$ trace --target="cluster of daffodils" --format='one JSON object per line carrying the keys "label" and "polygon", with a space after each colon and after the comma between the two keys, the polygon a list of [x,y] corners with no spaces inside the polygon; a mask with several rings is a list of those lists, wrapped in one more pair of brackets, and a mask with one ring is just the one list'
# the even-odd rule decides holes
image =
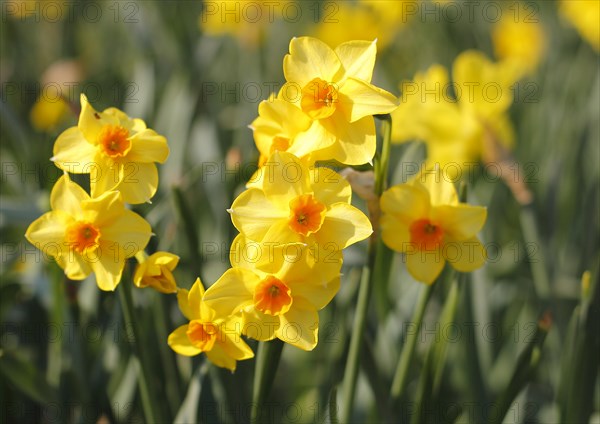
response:
{"label": "cluster of daffodils", "polygon": [[[293,38],[283,64],[286,81],[281,90],[259,105],[258,117],[251,126],[260,156],[258,170],[228,211],[239,234],[233,242],[230,254],[231,267],[206,290],[198,277],[190,290],[178,288],[173,273],[180,258],[168,252],[157,252],[149,256],[143,251],[152,234],[149,223],[125,206],[149,201],[158,188],[157,163],[165,162],[169,152],[165,138],[113,107],[97,113],[82,95],[82,109],[78,125],[63,132],[55,142],[53,162],[65,172],[52,190],[50,211],[31,224],[25,235],[29,241],[55,258],[69,279],[82,280],[94,271],[99,288],[114,291],[121,278],[126,259],[135,256],[139,263],[132,278],[135,287],[151,287],[162,293],[177,293],[178,305],[188,322],[171,332],[167,344],[180,355],[192,356],[203,353],[217,366],[235,370],[237,362],[255,356],[241,335],[261,341],[277,339],[309,352],[318,344],[319,311],[328,305],[339,290],[344,249],[373,235],[374,229],[368,217],[351,204],[352,187],[338,172],[321,165],[325,162],[343,165],[371,165],[377,148],[374,115],[396,113],[400,102],[392,94],[371,84],[376,54],[376,42],[356,41],[342,43],[334,49],[312,37]],[[387,246],[406,255],[408,271],[418,280],[431,285],[447,263],[465,273],[483,265],[486,253],[476,237],[486,218],[486,209],[459,203],[454,186],[436,173],[434,179],[425,174],[406,184],[390,188],[381,196],[381,235]],[[70,179],[68,173],[90,175],[90,194]],[[425,131],[429,126],[406,121],[402,131]],[[443,106],[460,115],[459,106],[450,102]],[[411,113],[430,106],[414,104]]]}
{"label": "cluster of daffodils", "polygon": [[[393,138],[395,142],[403,142],[413,140],[420,140],[426,142],[428,159],[426,167],[431,168],[437,163],[443,168],[449,164],[457,165],[451,169],[464,169],[481,158],[485,151],[486,143],[491,138],[508,149],[514,144],[514,131],[507,112],[513,101],[513,85],[521,74],[521,68],[512,61],[493,62],[480,52],[474,51],[467,51],[460,54],[456,59],[453,66],[453,83],[449,81],[448,71],[440,65],[433,65],[423,73],[417,73],[413,81],[402,83],[402,101],[400,106],[393,114],[394,121]],[[450,95],[450,90],[454,91],[454,96]]]}
{"label": "cluster of daffodils", "polygon": [[[129,118],[125,113],[115,108],[109,108],[101,112],[96,111],[82,94],[78,126],[67,129],[59,135],[55,143],[52,161],[65,173],[58,180],[52,190],[50,199],[51,211],[44,214],[30,225],[25,236],[31,243],[51,257],[63,268],[66,276],[73,280],[83,280],[93,272],[99,289],[113,291],[120,282],[126,260],[142,253],[152,234],[150,225],[142,217],[128,209],[126,203],[135,204],[146,202],[155,194],[158,184],[158,174],[155,162],[163,163],[169,155],[169,149],[165,138],[147,127],[142,120]],[[89,174],[90,194],[72,180],[68,174]],[[139,277],[140,283],[146,278]]]}
{"label": "cluster of daffodils", "polygon": [[[336,161],[343,164],[363,164],[373,161],[376,145],[374,115],[388,113],[397,107],[397,98],[370,83],[377,51],[375,42],[352,41],[340,45],[334,50],[314,37],[293,38],[284,61],[284,74],[287,81],[280,91],[259,105],[259,116],[252,124],[255,142],[260,153],[260,168],[229,209],[233,223],[240,233],[233,242],[230,254],[231,266],[205,293],[199,280],[188,294],[179,296],[180,309],[190,321],[169,336],[169,345],[181,355],[194,355],[204,351],[214,364],[234,369],[235,361],[251,357],[252,353],[238,334],[261,341],[278,339],[304,350],[313,350],[318,341],[319,311],[331,301],[339,289],[343,249],[369,237],[373,231],[370,221],[360,210],[351,205],[352,190],[349,183],[336,172],[328,168],[315,166],[317,161]],[[191,314],[189,306],[193,303],[201,306],[192,308],[199,313]]]}

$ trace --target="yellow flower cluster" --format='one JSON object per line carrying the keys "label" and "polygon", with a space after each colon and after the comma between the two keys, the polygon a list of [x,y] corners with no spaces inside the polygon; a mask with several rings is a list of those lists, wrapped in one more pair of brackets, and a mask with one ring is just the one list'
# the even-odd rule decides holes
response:
{"label": "yellow flower cluster", "polygon": [[[80,99],[82,109],[77,126],[68,129],[61,133],[55,143],[53,161],[64,173],[52,189],[50,201],[52,211],[46,213],[32,223],[27,230],[26,237],[32,244],[56,260],[69,279],[82,280],[93,272],[100,289],[113,291],[119,284],[126,260],[144,250],[152,234],[150,225],[140,216],[127,208],[125,203],[138,203],[149,201],[156,191],[158,183],[158,173],[154,162],[165,162],[169,153],[166,139],[147,127],[141,119],[131,119],[123,112],[115,108],[110,108],[100,112],[93,109],[83,94]],[[68,173],[90,174],[90,195],[80,186],[71,180]]]}
{"label": "yellow flower cluster", "polygon": [[448,71],[440,65],[433,65],[425,73],[417,73],[413,81],[404,82],[401,87],[402,93],[401,105],[393,112],[393,141],[398,142],[420,140],[426,142],[428,161],[425,167],[430,168],[437,163],[443,168],[448,164],[456,165],[452,169],[463,169],[481,158],[487,139],[491,137],[509,149],[514,143],[514,131],[507,112],[513,101],[512,85],[518,80],[522,69],[513,61],[493,62],[480,52],[471,50],[461,53],[456,59],[453,66],[453,83],[449,81]]}
{"label": "yellow flower cluster", "polygon": [[[328,168],[315,166],[316,161],[336,161],[347,164],[363,164],[372,161],[375,151],[375,127],[373,115],[392,112],[397,106],[396,97],[370,83],[376,56],[375,42],[355,41],[342,44],[334,49],[313,37],[292,38],[289,54],[284,58],[284,74],[287,81],[279,93],[259,105],[259,116],[251,126],[261,156],[259,169],[246,190],[237,197],[229,210],[234,226],[241,232],[233,243],[230,255],[231,267],[204,293],[199,279],[186,297],[180,298],[180,307],[190,322],[169,336],[169,345],[180,354],[189,355],[205,352],[213,363],[234,370],[235,361],[253,356],[238,334],[262,341],[276,338],[304,350],[313,350],[318,341],[318,312],[331,301],[339,289],[343,249],[370,236],[373,230],[369,219],[358,209],[351,205],[351,186],[339,174]],[[194,315],[187,311],[190,304],[198,304],[201,313]]]}

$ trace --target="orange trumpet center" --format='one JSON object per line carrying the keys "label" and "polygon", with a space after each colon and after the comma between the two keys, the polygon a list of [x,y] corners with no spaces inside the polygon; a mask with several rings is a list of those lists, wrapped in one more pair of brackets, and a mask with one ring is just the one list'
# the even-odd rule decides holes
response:
{"label": "orange trumpet center", "polygon": [[313,119],[323,119],[329,117],[335,112],[338,99],[338,91],[336,86],[319,78],[315,78],[308,83],[302,90],[301,109]]}
{"label": "orange trumpet center", "polygon": [[99,246],[100,233],[99,229],[90,223],[84,222],[76,222],[67,227],[65,234],[65,241],[75,252],[82,254],[85,250],[94,249]]}
{"label": "orange trumpet center", "polygon": [[125,128],[120,126],[106,125],[102,130],[99,137],[99,145],[105,155],[112,158],[124,157],[131,149],[131,141],[128,139],[129,135],[129,131]]}
{"label": "orange trumpet center", "polygon": [[289,310],[292,303],[291,290],[284,282],[273,276],[268,276],[256,286],[253,297],[255,308],[263,313],[271,315],[280,315],[285,313]]}
{"label": "orange trumpet center", "polygon": [[304,194],[292,199],[289,204],[290,208],[289,227],[295,232],[304,236],[314,233],[320,229],[324,219],[324,215],[326,210],[326,206],[320,202],[316,200],[312,194]]}
{"label": "orange trumpet center", "polygon": [[439,249],[443,241],[444,232],[442,228],[432,223],[427,219],[422,219],[413,222],[409,229],[411,238],[411,242],[415,244],[418,249],[422,251],[425,250],[427,251]]}
{"label": "orange trumpet center", "polygon": [[198,320],[194,320],[189,323],[187,332],[186,333],[191,343],[203,352],[211,351],[217,338],[218,328],[211,322],[202,322]]}

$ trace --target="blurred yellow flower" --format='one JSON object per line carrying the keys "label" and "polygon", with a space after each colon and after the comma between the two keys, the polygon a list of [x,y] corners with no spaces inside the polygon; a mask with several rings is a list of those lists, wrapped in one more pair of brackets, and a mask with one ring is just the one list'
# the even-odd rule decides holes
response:
{"label": "blurred yellow flower", "polygon": [[221,36],[228,35],[236,38],[238,42],[245,46],[255,47],[259,45],[270,25],[282,18],[286,18],[289,13],[295,13],[296,9],[291,12],[287,12],[287,4],[294,2],[290,0],[284,0],[275,2],[267,0],[257,0],[253,1],[241,0],[223,0],[216,2],[203,2],[202,12],[198,19],[198,24],[201,31],[210,36]]}
{"label": "blurred yellow flower", "polygon": [[314,152],[315,160],[336,160],[344,164],[355,165],[371,162],[375,152],[376,143],[374,119],[372,115],[389,113],[397,107],[397,99],[391,94],[371,84],[376,52],[376,42],[362,41],[352,41],[341,44],[333,50],[326,44],[316,38],[308,37],[292,38],[289,47],[290,53],[284,57],[284,74],[287,82],[282,89],[283,98],[294,103],[304,111],[313,121],[305,137],[320,140],[321,148]]}
{"label": "blurred yellow flower", "polygon": [[398,0],[361,0],[357,2],[339,2],[324,6],[319,16],[320,20],[313,30],[314,37],[319,39],[331,46],[336,46],[351,40],[372,40],[376,39],[379,47],[384,50],[393,40],[395,36],[404,26],[408,22],[409,16],[415,12],[417,6],[414,1]]}
{"label": "blurred yellow flower", "polygon": [[241,338],[239,331],[231,323],[226,320],[226,316],[218,316],[204,301],[205,291],[199,277],[190,290],[180,289],[177,295],[179,307],[183,314],[190,322],[179,327],[168,336],[168,345],[177,353],[186,356],[194,356],[204,352],[209,360],[217,366],[235,371],[237,361],[252,358],[254,354],[250,348]]}
{"label": "blurred yellow flower", "polygon": [[[513,101],[512,85],[519,79],[519,70],[515,63],[508,61],[497,63],[492,62],[481,53],[476,51],[466,51],[456,58],[453,68],[454,83],[450,83],[447,70],[439,65],[433,65],[425,73],[417,73],[413,81],[405,82],[401,85],[402,94],[400,107],[392,113],[393,128],[392,137],[394,142],[402,142],[412,140],[420,140],[426,143],[428,151],[426,167],[430,168],[436,163],[443,167],[452,163],[454,175],[465,167],[480,159],[484,148],[485,137],[492,136],[509,149],[514,142],[514,134],[507,112]],[[454,91],[456,98],[450,94],[450,90]]]}
{"label": "blurred yellow flower", "polygon": [[91,195],[96,198],[106,191],[117,190],[121,192],[125,202],[135,204],[149,201],[158,188],[158,173],[155,162],[164,163],[169,155],[169,149],[165,138],[147,127],[142,120],[129,118],[125,113],[115,108],[109,108],[101,112],[94,111],[85,95],[81,94],[81,110],[78,126],[70,128],[60,134],[54,145],[54,155],[51,160],[62,170],[73,173],[90,174]]}
{"label": "blurred yellow flower", "polygon": [[242,193],[235,200],[229,210],[234,226],[249,239],[256,242],[266,242],[280,244],[298,242],[323,246],[327,245],[339,250],[368,237],[372,232],[372,227],[368,218],[358,209],[351,205],[351,187],[340,175],[327,168],[309,168],[291,153],[277,151],[267,160],[260,173],[260,182]]}
{"label": "blurred yellow flower", "polygon": [[63,98],[51,99],[42,95],[37,99],[30,112],[30,120],[33,127],[37,130],[43,132],[51,132],[57,129],[61,124],[65,122],[69,115],[70,111],[69,105]]}
{"label": "blurred yellow flower", "polygon": [[127,209],[119,192],[107,192],[96,198],[92,198],[65,174],[57,182],[53,188],[50,199],[52,211],[44,214],[30,225],[25,235],[27,240],[47,255],[53,257],[71,280],[84,280],[91,272],[95,272],[97,284],[101,290],[114,291],[120,280],[126,259],[133,256],[139,251],[145,248],[152,234],[150,226],[142,217]]}
{"label": "blurred yellow flower", "polygon": [[[218,316],[234,315],[242,327],[242,333],[257,340],[264,341],[276,338],[304,350],[312,350],[317,345],[319,317],[317,311],[325,307],[339,290],[340,284],[341,252],[317,254],[307,246],[296,244],[283,249],[270,249],[263,244],[249,242],[242,234],[235,239],[232,247],[231,262],[234,268],[227,270],[218,281],[208,289],[204,297],[206,304],[215,310]],[[258,256],[269,255],[268,259],[257,257],[249,257],[243,252],[258,249]],[[262,262],[263,267],[256,266]]]}
{"label": "blurred yellow flower", "polygon": [[492,32],[492,39],[496,57],[500,60],[508,60],[513,61],[518,68],[520,73],[523,75],[534,72],[545,55],[546,47],[546,35],[541,24],[532,18],[528,18],[528,14],[522,7],[516,9],[515,13],[503,13],[499,22],[494,25]]}
{"label": "blurred yellow flower", "polygon": [[442,271],[446,261],[459,272],[469,272],[483,266],[486,256],[485,249],[476,236],[485,223],[487,213],[485,208],[459,203],[454,185],[439,172],[421,174],[408,183],[397,185],[384,192],[381,199],[381,207],[383,214],[381,220],[382,238],[385,244],[392,249],[405,254],[407,269],[416,280],[429,284],[433,283]]}
{"label": "blurred yellow flower", "polygon": [[160,292],[165,294],[177,292],[178,288],[174,277],[172,273],[179,261],[179,257],[171,253],[159,251],[154,253],[150,257],[145,258],[146,254],[142,252],[142,255],[137,255],[136,257],[144,256],[137,266],[133,280],[134,284],[140,288],[151,287]]}
{"label": "blurred yellow flower", "polygon": [[579,33],[597,52],[600,51],[600,1],[596,0],[560,0],[559,5],[559,10],[562,16],[568,20],[577,30]]}

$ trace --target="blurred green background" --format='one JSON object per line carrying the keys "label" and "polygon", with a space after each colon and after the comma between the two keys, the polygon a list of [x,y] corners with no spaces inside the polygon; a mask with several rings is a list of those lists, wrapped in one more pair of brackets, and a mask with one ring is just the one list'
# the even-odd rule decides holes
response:
{"label": "blurred green background", "polygon": [[[226,210],[254,170],[258,157],[248,125],[256,117],[258,104],[283,84],[282,61],[292,36],[317,35],[334,46],[343,40],[379,38],[374,84],[399,95],[398,85],[436,62],[449,68],[459,52],[475,48],[494,58],[493,32],[498,16],[524,6],[545,37],[539,66],[517,84],[510,116],[516,131],[515,157],[522,166],[535,200],[526,216],[502,180],[482,169],[469,177],[470,197],[490,211],[481,239],[498,251],[484,268],[467,277],[453,325],[439,324],[448,288],[438,288],[428,308],[404,399],[392,406],[387,399],[400,348],[411,327],[410,319],[421,286],[406,273],[400,256],[395,254],[389,285],[377,286],[368,324],[353,422],[411,422],[419,406],[426,407],[422,422],[493,422],[497,399],[506,390],[520,355],[533,341],[541,314],[548,311],[553,320],[538,361],[505,418],[506,423],[564,423],[569,405],[584,422],[600,422],[598,314],[600,147],[600,82],[598,50],[580,34],[555,1],[520,2],[404,2],[398,2],[273,1],[266,12],[253,2],[148,1],[3,1],[0,31],[1,127],[0,229],[2,262],[0,292],[0,414],[2,422],[143,422],[130,329],[126,326],[115,294],[98,291],[93,276],[82,282],[66,281],[59,267],[23,239],[28,224],[49,209],[49,192],[60,173],[49,160],[56,135],[77,122],[80,92],[84,92],[97,110],[117,106],[167,137],[172,154],[160,169],[160,188],[152,203],[134,208],[149,220],[155,234],[147,250],[167,250],[182,257],[175,274],[180,287],[190,287],[198,274],[208,287],[228,268],[228,247],[235,233]],[[139,346],[150,351],[155,373],[152,384],[160,394],[159,416],[162,422],[247,423],[255,360],[240,362],[234,375],[210,365],[203,355],[192,359],[177,357],[166,344],[167,334],[183,322],[174,297],[147,290],[135,290],[136,318],[145,330]],[[320,313],[320,343],[312,353],[286,346],[269,400],[274,423],[328,422],[330,390],[342,382],[357,290],[366,244],[345,251],[342,289],[332,304]],[[448,342],[439,390],[431,399],[418,398],[420,377],[429,347],[440,337]],[[423,149],[417,143],[394,146],[390,172],[395,183],[405,179],[406,164],[423,159]],[[551,293],[545,298],[535,291],[535,272],[547,273]],[[536,225],[539,238],[533,243],[527,233]],[[583,272],[590,271],[588,286],[582,284]]]}

